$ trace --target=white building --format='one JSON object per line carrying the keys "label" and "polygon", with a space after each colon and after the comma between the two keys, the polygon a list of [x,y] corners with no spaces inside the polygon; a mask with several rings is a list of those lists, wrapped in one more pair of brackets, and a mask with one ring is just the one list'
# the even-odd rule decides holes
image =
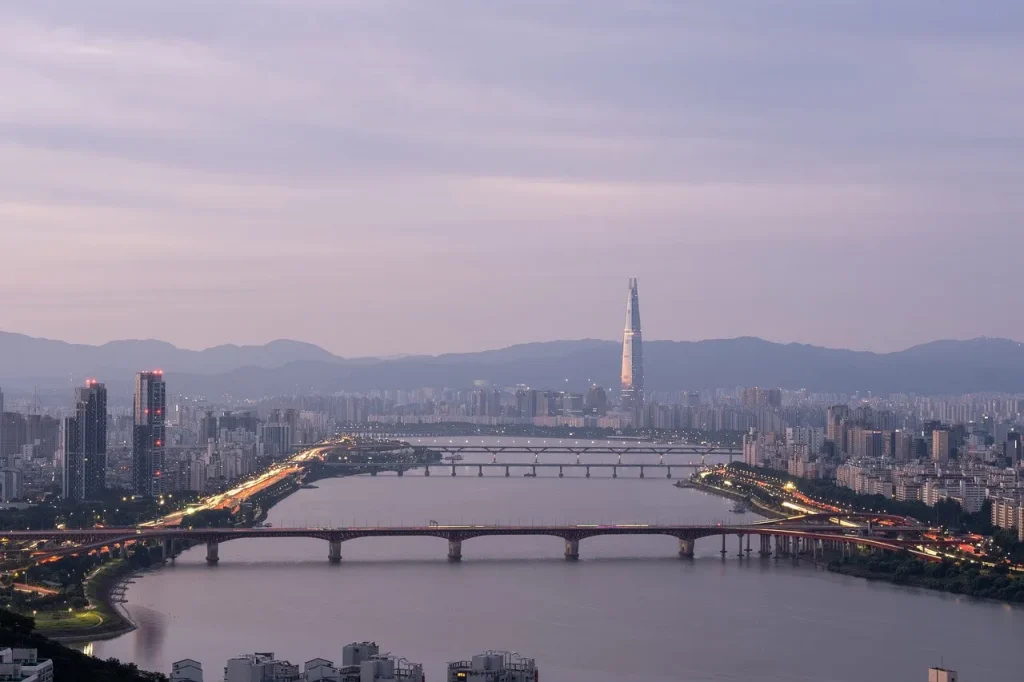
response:
{"label": "white building", "polygon": [[195,660],[189,659],[185,659],[173,663],[170,678],[170,682],[203,682],[203,673],[201,664]]}
{"label": "white building", "polygon": [[302,678],[299,667],[288,662],[275,659],[273,653],[262,653],[259,652],[228,660],[225,670],[224,682],[300,682]]}
{"label": "white building", "polygon": [[743,459],[744,463],[750,466],[756,466],[760,465],[762,457],[762,450],[761,441],[757,431],[753,429],[748,434],[744,435],[742,444],[743,452]]}
{"label": "white building", "polygon": [[447,682],[517,682],[534,682],[537,678],[537,668],[534,660],[520,657],[516,654],[506,652],[488,651],[474,657],[469,661],[449,662]]}
{"label": "white building", "polygon": [[52,661],[45,659],[39,660],[37,656],[37,649],[4,648],[0,650],[0,680],[16,682],[52,682],[54,678]]}

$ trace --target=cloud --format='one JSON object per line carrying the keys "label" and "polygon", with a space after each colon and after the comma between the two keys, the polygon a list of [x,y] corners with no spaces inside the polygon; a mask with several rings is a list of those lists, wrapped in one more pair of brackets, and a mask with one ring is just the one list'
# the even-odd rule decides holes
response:
{"label": "cloud", "polygon": [[[288,332],[349,355],[458,350],[550,336],[612,336],[617,328],[623,278],[638,274],[645,282],[645,312],[689,304],[694,315],[657,317],[661,337],[694,338],[742,332],[840,345],[877,347],[869,327],[850,331],[847,312],[832,306],[770,312],[742,292],[772,290],[777,299],[822,279],[882,302],[891,297],[886,272],[843,267],[844,254],[874,249],[899,253],[906,277],[926,280],[956,308],[986,295],[1009,307],[1013,289],[938,277],[928,263],[962,257],[964,239],[1022,248],[1024,122],[1024,10],[1010,0],[987,3],[984,13],[968,3],[755,1],[728,3],[529,1],[508,3],[385,1],[241,0],[140,3],[127,0],[44,0],[0,6],[0,224],[5,250],[28,256],[8,260],[0,300],[3,324],[14,330],[92,342],[132,334],[135,320],[110,292],[126,285],[165,301],[177,290],[204,297],[208,317],[153,321],[152,335],[192,346],[280,338],[264,308],[322,295],[332,300],[328,320],[295,311]],[[401,334],[403,314],[420,318],[425,304],[445,320],[465,306],[504,306],[508,324],[458,330],[439,322],[414,339]],[[86,329],[43,312],[73,286],[76,303],[100,314],[105,324]],[[925,340],[899,311],[873,311],[887,325],[886,348]],[[377,339],[339,339],[347,320],[390,309]],[[686,301],[679,291],[697,291],[713,272],[734,279],[726,301]],[[586,292],[585,316],[542,305],[552,290]],[[927,334],[958,335],[953,315]],[[38,308],[3,301],[40,295]],[[353,288],[373,291],[373,305],[364,305]],[[759,258],[736,263],[751,243]]]}

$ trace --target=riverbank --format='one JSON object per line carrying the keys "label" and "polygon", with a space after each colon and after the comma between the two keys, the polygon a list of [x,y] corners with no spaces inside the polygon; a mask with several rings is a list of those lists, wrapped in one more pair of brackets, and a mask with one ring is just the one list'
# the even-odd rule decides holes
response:
{"label": "riverbank", "polygon": [[963,566],[948,562],[924,562],[909,556],[893,556],[889,557],[873,555],[869,557],[856,557],[845,559],[836,559],[827,563],[827,570],[839,574],[942,592],[961,594],[975,598],[1024,605],[1024,580],[993,569],[981,569],[975,566]]}
{"label": "riverbank", "polygon": [[46,637],[64,644],[114,638],[134,630],[136,626],[125,609],[114,603],[113,594],[138,572],[123,559],[115,559],[99,567],[83,581],[83,589],[91,608],[68,614],[51,614],[55,617],[36,617],[36,631]]}
{"label": "riverbank", "polygon": [[744,495],[736,491],[716,486],[711,485],[696,479],[690,479],[688,487],[694,489],[701,490],[710,494],[750,504],[754,511],[758,514],[767,518],[776,519],[784,518],[789,515],[780,509],[771,507],[754,497]]}

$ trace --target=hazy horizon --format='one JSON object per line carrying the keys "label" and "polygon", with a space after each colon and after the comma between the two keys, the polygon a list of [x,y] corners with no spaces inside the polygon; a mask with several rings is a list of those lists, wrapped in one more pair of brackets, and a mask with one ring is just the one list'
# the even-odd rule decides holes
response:
{"label": "hazy horizon", "polygon": [[[100,347],[110,343],[129,342],[147,342],[170,343],[179,350],[197,352],[224,347],[261,347],[277,342],[290,342],[314,345],[339,357],[350,359],[374,358],[385,359],[401,357],[480,353],[501,350],[516,346],[535,344],[594,341],[620,344],[622,338],[607,338],[587,337],[540,339],[520,341],[499,346],[440,351],[435,353],[419,352],[396,353],[385,355],[346,355],[326,346],[296,337],[281,337],[258,342],[225,341],[206,346],[193,347],[180,345],[160,338],[114,338],[92,343],[59,338],[40,337],[0,328],[0,333],[15,334],[41,340],[62,342],[74,345]],[[984,339],[1008,341],[1019,344],[1023,342],[1007,337],[983,336],[933,339],[905,347],[878,351],[869,349],[843,346],[823,346],[796,340],[777,340],[751,334],[737,336],[694,339],[645,338],[645,343],[667,342],[672,343],[693,343],[723,341],[742,339],[755,339],[773,344],[786,345],[795,344],[837,350],[883,354],[904,351],[916,346],[939,342],[966,342]]]}
{"label": "hazy horizon", "polygon": [[713,5],[655,0],[624,3],[537,0],[495,5],[461,1],[439,6],[403,0],[136,3],[129,0],[42,0],[0,6],[0,154],[0,229],[7,254],[0,286],[0,326],[27,335],[94,344],[121,338],[157,338],[187,349],[294,337],[348,357],[465,352],[545,339],[620,338],[628,277],[638,277],[645,338],[688,340],[752,336],[831,347],[890,352],[939,338],[1024,337],[1013,255],[1024,250],[1024,74],[1024,3],[999,0],[989,3],[748,1]]}

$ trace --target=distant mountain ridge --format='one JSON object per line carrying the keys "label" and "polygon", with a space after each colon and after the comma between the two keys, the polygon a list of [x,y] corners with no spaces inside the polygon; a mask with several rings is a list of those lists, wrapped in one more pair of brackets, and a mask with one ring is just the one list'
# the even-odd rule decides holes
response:
{"label": "distant mountain ridge", "polygon": [[[217,396],[228,394],[241,397],[425,387],[465,388],[481,380],[497,386],[524,384],[535,388],[581,390],[593,383],[616,389],[622,352],[618,342],[590,339],[528,343],[474,353],[345,359],[311,344],[283,339],[259,346],[223,345],[201,351],[184,350],[158,340],[117,341],[94,347],[0,332],[0,387],[58,387],[91,375],[123,389],[139,369],[158,368],[167,371],[172,391]],[[806,388],[813,391],[940,394],[991,391],[1024,393],[1024,344],[1006,339],[941,340],[890,353],[833,349],[795,343],[782,344],[751,337],[690,342],[644,341],[646,388],[654,391],[755,385]]]}

